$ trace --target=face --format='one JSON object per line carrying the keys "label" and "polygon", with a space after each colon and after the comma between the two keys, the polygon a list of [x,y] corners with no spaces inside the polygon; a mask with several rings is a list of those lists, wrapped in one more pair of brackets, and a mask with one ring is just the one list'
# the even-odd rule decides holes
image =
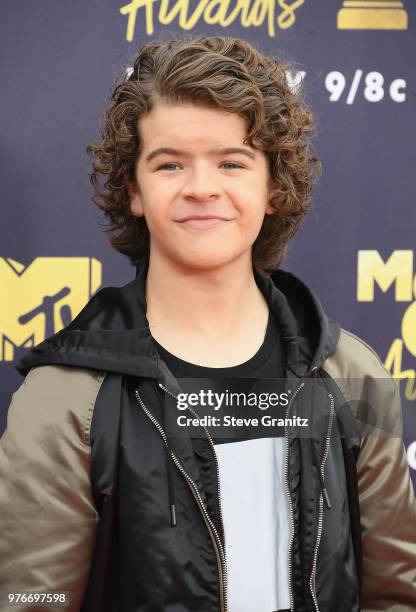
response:
{"label": "face", "polygon": [[[139,120],[139,137],[142,144],[141,152],[136,164],[136,184],[129,184],[131,210],[136,217],[144,216],[150,235],[150,258],[163,258],[182,267],[195,270],[211,270],[228,264],[238,259],[246,263],[251,260],[251,248],[260,231],[265,215],[274,212],[268,204],[269,173],[267,155],[242,143],[246,133],[244,118],[236,114],[189,104],[163,104],[154,108]],[[224,149],[240,149],[231,152]]]}

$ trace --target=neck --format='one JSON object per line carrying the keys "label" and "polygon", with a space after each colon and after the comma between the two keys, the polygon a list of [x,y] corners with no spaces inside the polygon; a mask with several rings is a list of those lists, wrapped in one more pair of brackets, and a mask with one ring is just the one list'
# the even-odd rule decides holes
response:
{"label": "neck", "polygon": [[168,350],[177,354],[174,347],[180,347],[204,344],[208,349],[220,346],[225,347],[235,342],[237,338],[244,339],[248,346],[254,347],[261,343],[267,325],[268,307],[266,300],[255,282],[251,259],[237,260],[221,267],[204,270],[192,270],[163,259],[150,257],[146,285],[147,317],[153,337]]}

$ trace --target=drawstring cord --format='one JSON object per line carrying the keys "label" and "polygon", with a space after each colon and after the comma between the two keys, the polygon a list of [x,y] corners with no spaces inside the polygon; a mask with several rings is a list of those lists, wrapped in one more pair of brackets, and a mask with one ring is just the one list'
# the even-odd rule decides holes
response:
{"label": "drawstring cord", "polygon": [[[331,509],[332,507],[329,496],[323,477],[320,466],[320,463],[316,447],[311,437],[311,443],[314,460],[315,467],[319,478],[324,501],[327,509]],[[319,376],[323,379],[323,377],[318,366],[314,366],[310,371],[310,377],[315,378]]]}
{"label": "drawstring cord", "polygon": [[175,492],[174,489],[174,479],[172,461],[171,450],[169,445],[167,442],[166,449],[167,467],[168,485],[169,501],[169,505],[171,525],[173,527],[177,525],[176,516]]}
{"label": "drawstring cord", "polygon": [[[166,456],[166,461],[168,484],[169,508],[171,527],[175,527],[177,525],[175,496],[174,483],[173,464],[172,466],[173,458],[171,448],[170,448],[168,435],[166,434],[165,444]],[[167,432],[166,423],[166,411],[164,417],[165,428]],[[161,386],[159,382],[159,392]],[[165,406],[165,412],[166,410],[166,404]]]}

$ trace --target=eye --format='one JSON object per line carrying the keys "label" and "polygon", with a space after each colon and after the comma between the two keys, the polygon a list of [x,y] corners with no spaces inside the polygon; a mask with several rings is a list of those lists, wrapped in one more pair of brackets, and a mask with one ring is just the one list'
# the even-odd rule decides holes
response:
{"label": "eye", "polygon": [[234,166],[237,168],[242,168],[242,166],[233,162],[223,162],[225,163],[221,165],[228,165],[226,164]]}
{"label": "eye", "polygon": [[166,163],[168,164],[161,165],[161,166],[157,168],[157,170],[166,169],[167,166],[176,166],[179,164],[171,163]]}
{"label": "eye", "polygon": [[[157,168],[157,171],[163,169],[167,169],[167,167],[172,166],[178,166],[178,164],[174,163],[167,163],[163,165],[162,165]],[[223,162],[222,166],[226,165],[230,165],[235,167],[236,168],[242,168],[244,167],[234,162]]]}

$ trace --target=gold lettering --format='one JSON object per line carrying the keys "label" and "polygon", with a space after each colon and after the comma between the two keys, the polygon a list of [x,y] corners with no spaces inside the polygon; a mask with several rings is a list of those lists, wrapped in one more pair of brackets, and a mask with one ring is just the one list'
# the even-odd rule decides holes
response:
{"label": "gold lettering", "polygon": [[296,19],[295,10],[304,4],[304,0],[296,0],[291,4],[289,4],[283,0],[278,0],[279,6],[285,10],[281,13],[280,13],[277,20],[278,24],[281,29],[287,29],[291,27],[294,23]]}
{"label": "gold lettering", "polygon": [[191,17],[187,21],[185,12],[182,13],[179,20],[179,26],[185,30],[189,30],[193,28],[197,23],[207,7],[209,0],[200,0],[200,1]]}
{"label": "gold lettering", "polygon": [[252,8],[250,12],[249,21],[251,25],[256,26],[260,26],[264,22],[268,9],[267,3],[262,0],[255,0]]}
{"label": "gold lettering", "polygon": [[385,366],[390,372],[394,379],[407,379],[405,390],[405,398],[412,401],[416,400],[416,387],[415,383],[416,377],[416,371],[410,369],[406,370],[402,370],[403,344],[403,340],[399,338],[394,340],[389,350],[385,360]]}
{"label": "gold lettering", "polygon": [[246,0],[237,0],[236,6],[235,7],[230,13],[228,17],[229,18],[224,18],[223,22],[220,23],[221,26],[226,27],[227,27],[233,23],[237,18],[238,14],[242,12],[245,1]]}
{"label": "gold lettering", "polygon": [[358,301],[374,301],[374,283],[376,282],[382,291],[386,292],[389,288],[391,284],[395,283],[395,297],[396,301],[410,301],[412,297],[413,271],[413,251],[409,250],[399,250],[393,251],[387,262],[384,262],[377,251],[373,250],[360,250],[358,254],[357,295]]}
{"label": "gold lettering", "polygon": [[227,10],[229,7],[230,0],[225,1],[221,0],[212,0],[208,5],[205,10],[204,15],[204,19],[207,24],[211,25],[218,24],[223,25],[226,15]]}
{"label": "gold lettering", "polygon": [[189,0],[177,0],[177,5],[173,7],[168,14],[167,7],[169,0],[162,0],[161,7],[159,14],[159,21],[165,25],[170,24],[179,12],[179,26],[184,30],[189,30],[193,28],[200,18],[206,7],[209,0],[201,0],[192,14],[187,20],[187,16],[189,9]]}
{"label": "gold lettering", "polygon": [[[169,0],[160,0],[158,16],[159,24],[168,25],[177,17],[180,28],[184,30],[190,30],[201,20],[208,25],[218,24],[225,28],[229,26],[239,18],[240,23],[245,29],[254,26],[261,26],[267,20],[268,36],[275,37],[275,14],[276,0],[236,0],[234,7],[230,10],[231,0],[200,0],[194,11],[190,15],[189,0],[176,0],[170,7]],[[126,40],[130,42],[134,40],[138,10],[145,8],[145,26],[147,35],[154,35],[154,20],[153,16],[154,4],[157,0],[132,0],[127,4],[123,5],[119,10],[122,15],[127,16]],[[282,0],[278,0],[278,6],[283,9],[276,19],[280,29],[289,29],[295,22],[296,18],[295,11],[304,4],[305,0],[296,0],[292,3]]]}
{"label": "gold lettering", "polygon": [[244,28],[248,28],[251,24],[249,12],[249,2],[244,2],[243,4],[242,2],[241,18],[240,20],[241,24]]}
{"label": "gold lettering", "polygon": [[125,5],[120,8],[120,13],[123,15],[128,15],[127,29],[126,36],[126,40],[130,42],[133,41],[134,37],[137,13],[140,8],[145,7],[146,11],[146,31],[148,35],[154,34],[153,17],[153,4],[155,0],[132,0],[129,4]]}

